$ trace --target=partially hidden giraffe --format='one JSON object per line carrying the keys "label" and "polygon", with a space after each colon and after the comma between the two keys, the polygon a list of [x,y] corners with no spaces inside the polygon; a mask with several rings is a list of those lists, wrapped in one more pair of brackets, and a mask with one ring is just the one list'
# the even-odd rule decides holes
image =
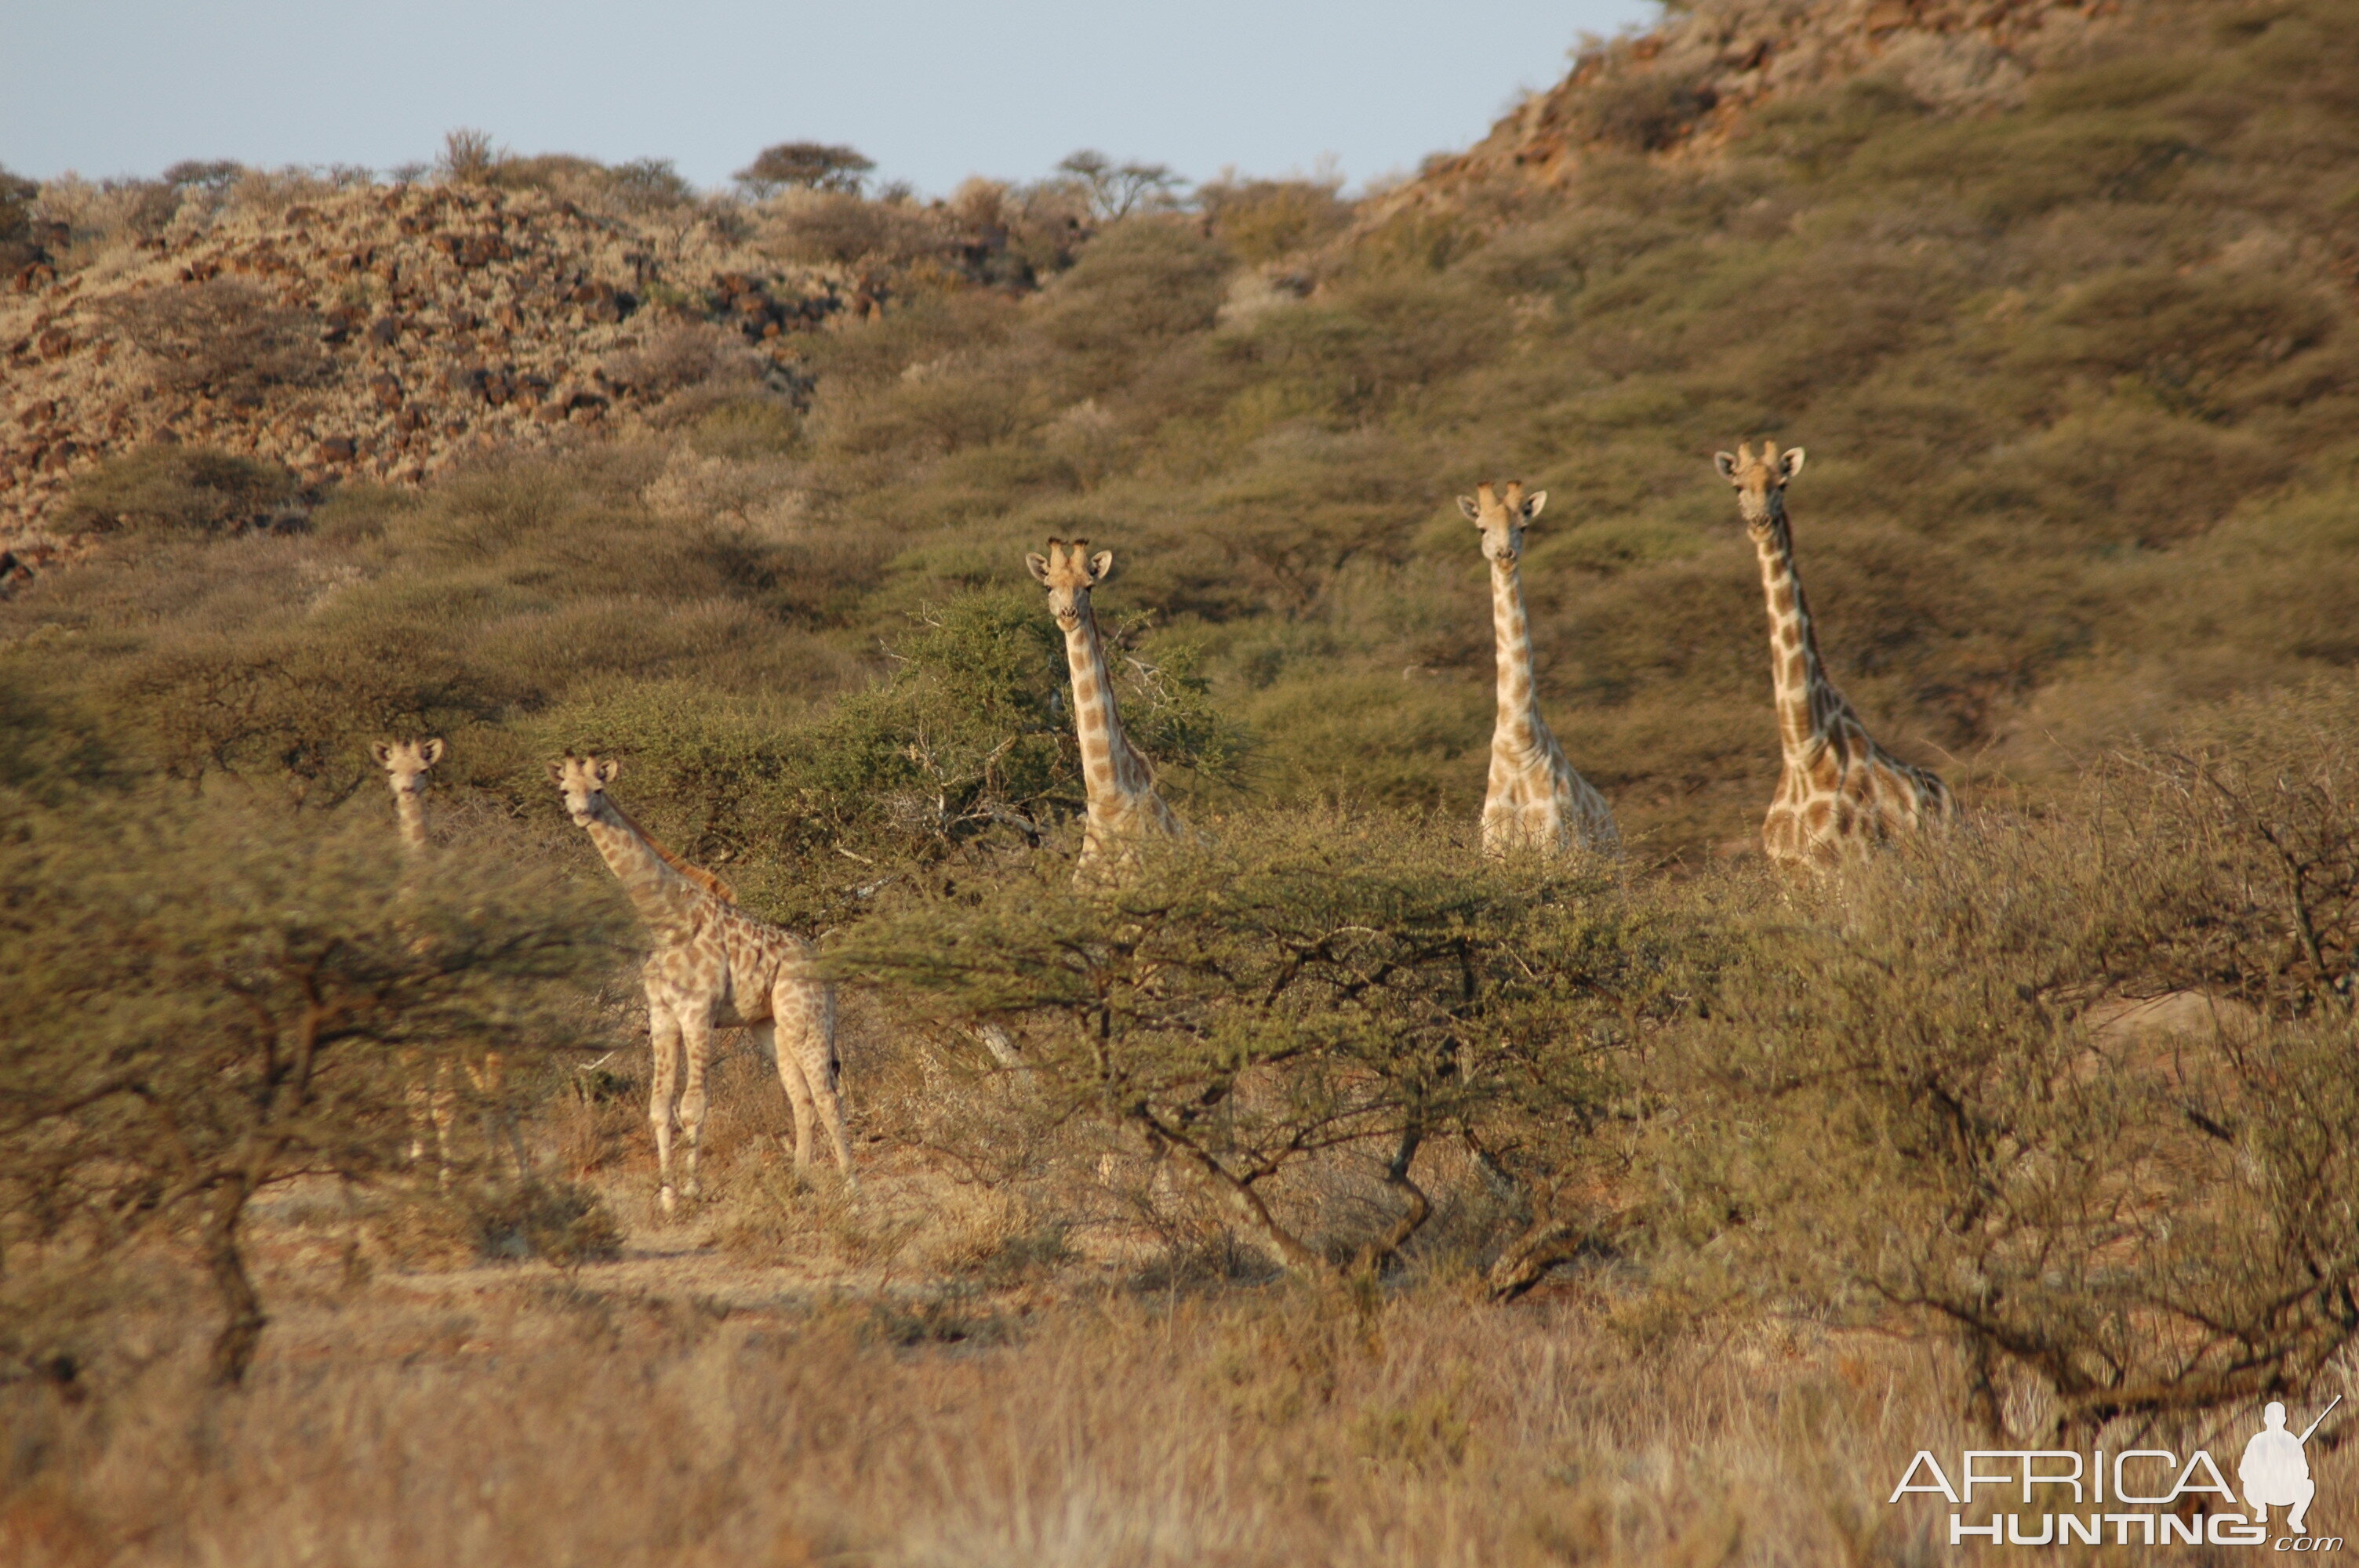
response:
{"label": "partially hidden giraffe", "polygon": [[684,1192],[692,1199],[701,1195],[697,1164],[706,1103],[705,1075],[713,1028],[747,1027],[766,1039],[794,1114],[797,1168],[809,1168],[814,1119],[823,1123],[846,1186],[855,1182],[841,1098],[834,987],[810,973],[816,950],[809,940],[741,912],[729,885],[656,843],[605,792],[620,768],[611,758],[569,756],[549,765],[572,821],[586,830],[654,939],[641,972],[648,1005],[653,1070],[650,1118],[657,1145],[660,1203],[667,1216],[676,1209],[671,1160],[675,1120],[686,1138]]}
{"label": "partially hidden giraffe", "polygon": [[429,843],[424,798],[431,770],[445,754],[445,742],[438,737],[413,741],[377,741],[368,748],[373,760],[385,771],[393,796],[399,832],[404,848],[413,855],[424,853]]}
{"label": "partially hidden giraffe", "polygon": [[1526,525],[1540,514],[1548,495],[1544,490],[1527,495],[1521,481],[1508,481],[1502,487],[1483,481],[1473,497],[1459,497],[1461,510],[1481,531],[1481,551],[1490,565],[1496,666],[1496,711],[1482,827],[1484,849],[1495,855],[1525,849],[1556,853],[1571,847],[1618,856],[1622,844],[1611,809],[1600,793],[1574,770],[1538,710],[1527,609],[1519,574]]}
{"label": "partially hidden giraffe", "polygon": [[[426,856],[430,847],[425,796],[432,770],[446,753],[445,742],[439,737],[411,741],[380,741],[371,743],[370,755],[386,774],[392,794],[400,838],[406,852],[415,860]],[[405,1092],[411,1131],[408,1157],[413,1164],[424,1159],[426,1130],[430,1127],[435,1147],[438,1180],[447,1186],[451,1173],[451,1132],[456,1119],[458,1098],[454,1064],[447,1057],[437,1064],[429,1077],[415,1056],[408,1061],[415,1073]],[[504,1085],[504,1057],[496,1051],[485,1051],[481,1057],[462,1063],[476,1093],[496,1102]],[[508,1126],[509,1140],[522,1176],[525,1162],[515,1129]]]}
{"label": "partially hidden giraffe", "polygon": [[[1048,589],[1050,612],[1064,635],[1073,694],[1075,722],[1084,776],[1087,814],[1074,884],[1082,889],[1113,887],[1138,869],[1139,848],[1147,841],[1185,838],[1188,830],[1156,789],[1151,767],[1125,735],[1091,597],[1092,589],[1110,578],[1114,558],[1109,550],[1090,555],[1087,540],[1050,539],[1045,555],[1027,554],[1025,561],[1032,576]],[[987,1022],[975,1033],[1002,1065],[1024,1074],[1023,1057],[1002,1026]],[[1164,1145],[1150,1137],[1147,1192],[1168,1200],[1173,1178]],[[1102,1185],[1114,1186],[1121,1160],[1111,1151],[1100,1157],[1097,1173]]]}
{"label": "partially hidden giraffe", "polygon": [[1088,817],[1075,880],[1082,885],[1104,882],[1135,866],[1142,841],[1184,837],[1185,827],[1157,790],[1151,768],[1124,734],[1102,640],[1091,603],[1091,589],[1110,577],[1114,557],[1109,550],[1090,556],[1087,540],[1051,540],[1046,556],[1029,553],[1025,559],[1032,575],[1048,589],[1050,612],[1064,634],[1074,698],[1074,712],[1084,777]]}
{"label": "partially hidden giraffe", "polygon": [[1782,776],[1764,823],[1762,845],[1770,860],[1790,866],[1825,866],[1892,835],[1957,816],[1956,799],[1940,776],[1893,757],[1872,740],[1855,711],[1826,676],[1794,557],[1785,503],[1786,485],[1803,470],[1804,450],[1797,447],[1781,452],[1766,439],[1757,457],[1742,442],[1736,454],[1716,452],[1714,467],[1735,489],[1741,515],[1757,552],[1767,606],[1776,708],[1782,754]]}

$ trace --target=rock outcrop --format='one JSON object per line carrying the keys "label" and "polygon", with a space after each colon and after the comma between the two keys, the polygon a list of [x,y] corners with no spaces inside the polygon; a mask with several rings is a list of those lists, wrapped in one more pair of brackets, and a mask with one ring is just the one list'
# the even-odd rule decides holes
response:
{"label": "rock outcrop", "polygon": [[1961,113],[2017,102],[2032,75],[2050,61],[2077,53],[2136,0],[1708,0],[1644,33],[1585,51],[1556,87],[1528,98],[1466,153],[1431,159],[1417,178],[1363,204],[1360,231],[1405,215],[1455,210],[1472,189],[1525,182],[1549,188],[1569,180],[1585,155],[1603,149],[1677,157],[1711,154],[1751,114],[1780,96],[1842,79],[1877,73],[1928,104]]}
{"label": "rock outcrop", "polygon": [[537,192],[397,184],[347,188],[273,211],[229,214],[109,254],[63,277],[44,262],[25,265],[0,287],[0,548],[32,562],[60,543],[48,535],[59,499],[88,465],[146,442],[191,442],[282,463],[314,486],[339,481],[419,481],[476,448],[536,444],[647,408],[680,383],[679,333],[688,328],[740,358],[742,370],[782,388],[797,385],[791,336],[875,312],[877,303],[846,268],[783,267],[734,243],[709,221],[640,229]]}

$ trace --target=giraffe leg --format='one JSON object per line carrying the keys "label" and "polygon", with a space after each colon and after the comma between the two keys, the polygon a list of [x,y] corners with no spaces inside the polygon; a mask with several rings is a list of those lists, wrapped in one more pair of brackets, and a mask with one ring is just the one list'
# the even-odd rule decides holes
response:
{"label": "giraffe leg", "polygon": [[487,1049],[477,1063],[472,1060],[465,1065],[471,1084],[485,1102],[484,1134],[487,1150],[501,1141],[505,1141],[514,1162],[516,1178],[520,1182],[531,1181],[530,1161],[523,1142],[517,1120],[505,1098],[505,1060],[502,1052]]}
{"label": "giraffe leg", "polygon": [[786,1044],[795,1027],[790,1018],[782,1031],[777,1010],[787,999],[788,988],[781,987],[774,995],[774,1021],[759,1032],[773,1053],[774,1063],[792,1111],[794,1162],[799,1174],[808,1169],[816,1115],[812,1095],[794,1050]]}
{"label": "giraffe leg", "polygon": [[[840,1089],[840,1065],[836,1046],[836,999],[832,986],[807,980],[786,980],[777,987],[773,997],[782,1081],[790,1054],[804,1083],[805,1090],[832,1143],[836,1162],[847,1188],[857,1186]],[[803,1135],[799,1105],[799,1166],[806,1156],[807,1140]]]}
{"label": "giraffe leg", "polygon": [[451,1131],[456,1119],[457,1097],[454,1065],[446,1058],[438,1064],[434,1072],[430,1108],[430,1117],[435,1139],[438,1184],[447,1189],[451,1180]]}
{"label": "giraffe leg", "polygon": [[707,1108],[705,1081],[712,1029],[707,1011],[691,1008],[679,1019],[686,1066],[685,1083],[679,1104],[679,1115],[687,1143],[685,1194],[691,1200],[701,1196],[699,1160],[701,1130]]}
{"label": "giraffe leg", "polygon": [[422,1162],[425,1156],[426,1140],[430,1125],[431,1088],[420,1053],[413,1049],[403,1052],[402,1061],[408,1074],[404,1095],[408,1129],[408,1162],[413,1166]]}
{"label": "giraffe leg", "polygon": [[673,1101],[681,1038],[681,1029],[669,1005],[649,994],[652,1071],[650,1118],[657,1147],[660,1205],[666,1217],[675,1212],[675,1196],[671,1182],[671,1152],[673,1124]]}

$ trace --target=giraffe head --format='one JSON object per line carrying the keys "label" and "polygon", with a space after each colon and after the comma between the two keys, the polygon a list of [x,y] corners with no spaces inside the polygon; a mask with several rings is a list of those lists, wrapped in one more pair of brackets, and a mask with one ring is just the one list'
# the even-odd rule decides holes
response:
{"label": "giraffe head", "polygon": [[1514,567],[1519,559],[1527,524],[1540,514],[1548,495],[1544,490],[1526,494],[1522,481],[1510,480],[1499,487],[1489,481],[1479,483],[1474,496],[1460,496],[1458,504],[1463,514],[1480,529],[1482,553],[1495,566]]}
{"label": "giraffe head", "polygon": [[596,817],[607,786],[619,773],[619,762],[593,755],[579,757],[569,754],[561,761],[549,763],[549,776],[562,793],[570,816],[577,826],[588,827]]}
{"label": "giraffe head", "polygon": [[1737,492],[1741,516],[1748,528],[1757,533],[1766,531],[1784,516],[1784,488],[1803,468],[1804,451],[1799,447],[1779,453],[1774,441],[1765,439],[1759,457],[1751,454],[1748,444],[1741,442],[1737,453],[1717,452],[1713,460],[1716,470]]}
{"label": "giraffe head", "polygon": [[1114,559],[1110,550],[1089,556],[1087,540],[1066,541],[1051,538],[1048,543],[1048,555],[1028,554],[1025,559],[1033,577],[1048,588],[1051,612],[1062,630],[1071,632],[1088,611],[1090,589],[1110,577]]}
{"label": "giraffe head", "polygon": [[445,742],[438,737],[416,741],[375,741],[369,746],[372,758],[386,773],[397,801],[421,797],[428,784],[428,774],[444,754]]}

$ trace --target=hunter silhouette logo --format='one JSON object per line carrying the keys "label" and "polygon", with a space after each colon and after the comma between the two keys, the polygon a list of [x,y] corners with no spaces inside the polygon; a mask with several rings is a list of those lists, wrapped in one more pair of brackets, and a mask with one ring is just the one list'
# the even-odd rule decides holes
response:
{"label": "hunter silhouette logo", "polygon": [[2305,1517],[2317,1487],[2310,1475],[2304,1444],[2340,1401],[2339,1394],[2299,1438],[2286,1431],[2286,1407],[2273,1400],[2265,1408],[2263,1430],[2248,1440],[2237,1473],[2255,1524],[2266,1524],[2270,1506],[2290,1508],[2287,1527],[2296,1535],[2307,1534]]}
{"label": "hunter silhouette logo", "polygon": [[[2244,1445],[2234,1488],[2210,1453],[2199,1448],[2184,1458],[2169,1450],[1965,1450],[1959,1457],[1955,1485],[1931,1451],[1918,1452],[1887,1501],[1896,1505],[1913,1493],[1939,1496],[1951,1505],[1947,1535],[1952,1547],[1975,1540],[1995,1545],[2252,1546],[2299,1553],[2341,1551],[2343,1537],[2311,1535],[2307,1516],[2318,1491],[2305,1446],[2342,1400],[2338,1394],[2299,1434],[2288,1429],[2286,1406],[2272,1400],[2262,1412],[2262,1426]],[[1982,1514],[1984,1522],[1972,1522],[1976,1502],[2017,1505],[2025,1510]],[[2284,1509],[2280,1532],[2271,1540],[2270,1509]]]}

